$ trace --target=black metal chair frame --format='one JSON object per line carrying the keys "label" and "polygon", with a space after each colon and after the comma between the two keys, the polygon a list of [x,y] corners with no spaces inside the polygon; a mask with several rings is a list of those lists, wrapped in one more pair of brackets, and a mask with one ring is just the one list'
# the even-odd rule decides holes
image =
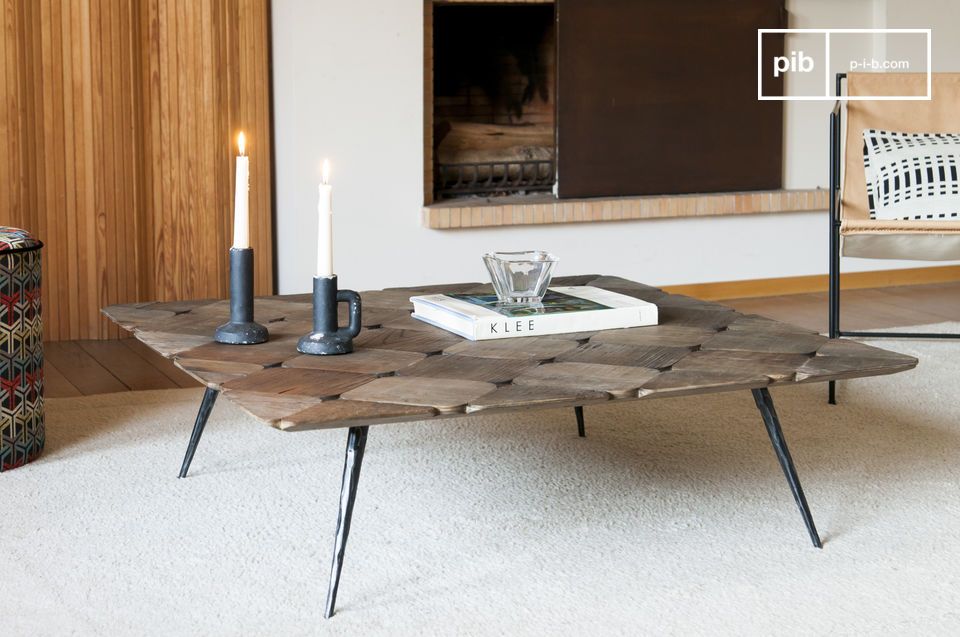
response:
{"label": "black metal chair frame", "polygon": [[[842,143],[841,130],[842,82],[847,77],[847,73],[836,73],[836,94],[838,98],[829,116],[830,126],[830,191],[829,210],[830,240],[828,310],[828,336],[832,339],[844,337],[892,338],[903,339],[959,339],[960,333],[919,333],[872,331],[844,331],[840,329],[840,235],[841,221],[840,216],[841,194]],[[836,404],[836,381],[829,381],[829,404]]]}

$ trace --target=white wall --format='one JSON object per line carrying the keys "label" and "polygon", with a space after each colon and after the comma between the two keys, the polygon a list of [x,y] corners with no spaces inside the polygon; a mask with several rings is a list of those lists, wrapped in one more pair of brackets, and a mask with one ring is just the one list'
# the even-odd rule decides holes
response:
{"label": "white wall", "polygon": [[[274,0],[272,6],[278,258],[280,293],[307,292],[315,265],[316,189],[321,158],[331,158],[335,208],[336,266],[342,286],[359,289],[430,282],[487,279],[479,257],[486,250],[546,248],[561,256],[559,274],[598,272],[616,274],[658,285],[775,277],[824,273],[827,265],[827,218],[824,212],[445,231],[429,230],[421,226],[423,143],[423,0]],[[960,46],[960,24],[950,0],[795,0],[788,3],[796,27],[868,27],[885,17],[887,27],[928,25],[934,28],[934,58],[937,70],[953,69]],[[827,185],[826,115],[829,103],[788,104],[785,125],[785,186],[791,189]],[[913,266],[917,263],[844,259],[844,271]]]}

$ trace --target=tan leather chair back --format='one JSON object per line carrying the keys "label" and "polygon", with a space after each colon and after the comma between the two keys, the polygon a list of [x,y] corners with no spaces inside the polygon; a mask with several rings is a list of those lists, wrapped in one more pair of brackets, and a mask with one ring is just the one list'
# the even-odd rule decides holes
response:
{"label": "tan leather chair back", "polygon": [[[960,73],[934,73],[932,77],[932,99],[928,101],[910,101],[900,100],[880,101],[872,100],[847,102],[846,139],[841,213],[844,220],[869,219],[863,157],[863,130],[868,128],[904,132],[945,132],[960,133]],[[849,73],[847,77],[847,95],[925,95],[927,74],[923,73]]]}

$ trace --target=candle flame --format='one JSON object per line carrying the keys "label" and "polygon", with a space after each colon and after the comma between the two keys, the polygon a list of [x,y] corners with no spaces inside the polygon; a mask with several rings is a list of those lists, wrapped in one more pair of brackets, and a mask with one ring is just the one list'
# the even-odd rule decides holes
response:
{"label": "candle flame", "polygon": [[245,155],[245,151],[246,141],[245,135],[243,131],[241,131],[238,136],[237,143],[238,145],[239,153],[241,156]]}
{"label": "candle flame", "polygon": [[322,183],[326,186],[329,182],[329,178],[330,168],[328,159],[324,159],[322,166]]}

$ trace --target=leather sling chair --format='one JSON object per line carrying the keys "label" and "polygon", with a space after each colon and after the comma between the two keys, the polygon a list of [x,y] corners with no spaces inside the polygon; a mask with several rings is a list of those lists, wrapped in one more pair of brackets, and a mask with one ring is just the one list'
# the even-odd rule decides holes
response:
{"label": "leather sling chair", "polygon": [[[829,337],[941,338],[960,338],[960,333],[897,333],[877,331],[841,331],[840,326],[840,257],[924,260],[933,261],[960,260],[960,219],[934,221],[870,219],[863,154],[863,131],[867,129],[923,133],[960,133],[960,73],[933,73],[931,79],[931,100],[838,100],[830,115],[830,176]],[[838,73],[836,79],[836,94],[840,98],[843,80],[847,85],[847,96],[927,95],[927,73]],[[842,106],[846,101],[846,141],[842,143]],[[835,380],[829,383],[829,402],[836,405]]]}

